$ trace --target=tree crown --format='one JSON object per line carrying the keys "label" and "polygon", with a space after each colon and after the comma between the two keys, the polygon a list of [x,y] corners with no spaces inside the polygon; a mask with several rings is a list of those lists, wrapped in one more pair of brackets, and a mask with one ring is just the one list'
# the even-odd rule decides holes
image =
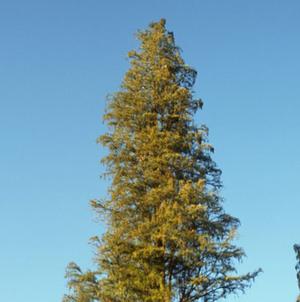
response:
{"label": "tree crown", "polygon": [[140,44],[139,50],[129,52],[131,66],[124,78],[120,90],[111,97],[104,119],[110,130],[99,138],[99,142],[109,149],[109,153],[103,160],[112,179],[108,200],[95,200],[91,202],[95,210],[106,216],[108,228],[101,240],[96,237],[97,249],[96,262],[99,268],[93,272],[82,273],[76,265],[72,264],[68,271],[73,294],[67,297],[68,301],[135,302],[188,302],[201,301],[212,302],[229,294],[244,290],[259,272],[238,275],[235,266],[235,260],[240,261],[244,255],[243,250],[232,243],[239,223],[238,219],[224,212],[219,190],[221,188],[220,171],[210,156],[213,149],[208,143],[207,136],[208,132],[205,126],[198,127],[194,122],[193,115],[202,105],[202,100],[194,98],[192,88],[196,79],[196,71],[184,63],[172,33],[167,32],[164,19],[151,24],[147,30],[138,33]]}

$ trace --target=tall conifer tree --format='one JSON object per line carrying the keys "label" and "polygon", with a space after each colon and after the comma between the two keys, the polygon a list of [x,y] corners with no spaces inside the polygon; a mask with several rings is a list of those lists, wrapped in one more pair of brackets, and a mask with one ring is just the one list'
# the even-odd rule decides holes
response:
{"label": "tall conifer tree", "polygon": [[129,52],[131,67],[125,76],[120,90],[111,97],[104,119],[108,124],[109,132],[99,138],[99,142],[109,148],[109,154],[103,160],[112,179],[108,200],[101,201],[97,200],[92,201],[93,208],[106,218],[107,230],[101,239],[93,238],[97,245],[96,256],[97,270],[83,273],[75,263],[70,264],[67,273],[69,281],[70,294],[65,297],[65,301],[88,302],[96,301],[107,302],[188,302],[200,301],[211,302],[245,289],[259,272],[238,275],[235,268],[236,260],[240,261],[244,255],[243,250],[232,243],[240,221],[224,212],[219,191],[221,187],[220,172],[211,157],[213,149],[207,142],[207,130],[205,126],[198,127],[194,124],[193,116],[198,109],[202,107],[202,100],[194,98],[192,89],[196,78],[196,71],[185,64],[175,43],[173,34],[165,29],[165,20],[161,20],[137,35],[141,43],[139,50]]}

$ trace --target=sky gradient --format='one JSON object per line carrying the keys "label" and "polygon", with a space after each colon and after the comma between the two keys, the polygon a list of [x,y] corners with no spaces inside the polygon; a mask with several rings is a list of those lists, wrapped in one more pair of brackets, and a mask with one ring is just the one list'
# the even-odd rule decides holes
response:
{"label": "sky gradient", "polygon": [[161,18],[166,18],[168,29],[174,32],[177,44],[181,47],[184,60],[198,71],[198,78],[194,88],[196,96],[203,98],[204,108],[196,117],[198,124],[206,124],[210,130],[210,141],[215,147],[214,159],[222,170],[224,204],[226,211],[242,220],[237,243],[245,249],[248,258],[238,267],[242,273],[260,267],[264,270],[247,294],[225,300],[231,302],[275,301],[294,301],[298,293],[295,270],[295,257],[292,247],[295,242],[300,243],[300,139],[300,76],[300,1],[255,0],[251,1],[231,0],[206,0],[98,1],[43,0],[11,1],[0,0],[0,240],[0,279],[1,301],[18,302],[58,302],[66,291],[65,268],[69,261],[75,261],[84,268],[92,267],[93,249],[88,244],[89,237],[101,233],[103,228],[91,211],[88,200],[106,195],[107,184],[99,178],[103,169],[99,161],[106,151],[96,144],[96,138],[106,130],[100,118],[104,112],[106,95],[117,90],[128,67],[127,52],[138,45],[134,33]]}

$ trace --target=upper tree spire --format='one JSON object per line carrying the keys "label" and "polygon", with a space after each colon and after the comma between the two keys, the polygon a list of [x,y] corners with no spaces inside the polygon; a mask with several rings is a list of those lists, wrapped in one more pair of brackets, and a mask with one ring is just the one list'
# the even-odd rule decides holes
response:
{"label": "upper tree spire", "polygon": [[69,285],[72,291],[66,301],[137,302],[188,302],[201,301],[212,302],[244,289],[258,272],[241,275],[236,274],[235,261],[243,259],[244,251],[232,243],[239,223],[238,219],[224,212],[219,191],[221,187],[220,172],[211,157],[212,148],[207,141],[207,128],[203,126],[199,127],[194,124],[193,115],[202,105],[202,101],[194,98],[192,90],[196,77],[196,71],[185,64],[172,34],[166,30],[165,19],[150,24],[148,29],[138,33],[140,48],[136,51],[129,52],[131,66],[125,76],[120,90],[113,95],[110,101],[104,118],[109,128],[108,132],[98,140],[109,149],[109,154],[103,160],[112,179],[109,199],[104,201],[93,201],[92,206],[107,217],[107,230],[101,240],[95,239],[97,244],[96,271],[83,273],[74,264],[68,269]]}

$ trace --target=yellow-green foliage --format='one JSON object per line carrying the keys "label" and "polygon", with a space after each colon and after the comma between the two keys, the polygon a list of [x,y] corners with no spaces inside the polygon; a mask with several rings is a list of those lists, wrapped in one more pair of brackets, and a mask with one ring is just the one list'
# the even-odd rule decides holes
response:
{"label": "yellow-green foliage", "polygon": [[165,29],[165,20],[151,24],[147,30],[137,33],[141,43],[138,51],[129,52],[131,66],[124,79],[120,91],[114,94],[110,101],[104,118],[109,128],[109,132],[99,138],[99,142],[109,149],[109,155],[102,160],[107,166],[107,172],[112,178],[112,184],[109,191],[110,199],[103,201],[93,201],[92,206],[106,217],[108,228],[102,239],[98,240],[96,261],[98,268],[95,272],[81,273],[80,269],[73,264],[68,270],[71,293],[65,301],[138,302],[165,302],[178,301],[182,302],[203,301],[210,302],[244,289],[257,274],[236,275],[234,261],[243,258],[243,250],[231,244],[239,221],[224,212],[219,192],[221,185],[219,177],[220,171],[211,158],[212,147],[207,143],[207,128],[194,126],[193,115],[202,105],[202,101],[193,98],[192,88],[196,77],[196,71],[185,64],[175,43],[173,35]]}

